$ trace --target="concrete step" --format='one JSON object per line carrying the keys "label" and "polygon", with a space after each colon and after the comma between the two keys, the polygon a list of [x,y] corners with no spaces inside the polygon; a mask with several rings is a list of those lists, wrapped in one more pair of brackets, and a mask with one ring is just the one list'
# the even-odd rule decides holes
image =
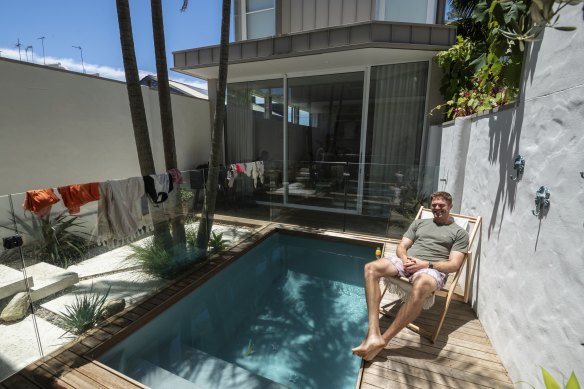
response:
{"label": "concrete step", "polygon": [[245,369],[196,349],[184,344],[180,344],[180,350],[174,363],[167,367],[172,372],[194,383],[196,387],[228,389],[228,388],[239,389],[283,389],[287,387],[266,378],[255,374]]}
{"label": "concrete step", "polygon": [[[9,267],[4,265],[0,265],[0,299],[3,299],[24,291],[26,291],[26,285],[23,272]],[[27,275],[29,285],[33,286],[33,281],[32,277],[29,272]]]}
{"label": "concrete step", "polygon": [[27,267],[27,274],[33,277],[34,285],[31,289],[31,295],[32,301],[37,301],[46,297],[54,294],[74,285],[79,281],[78,274],[44,262],[41,262]]}
{"label": "concrete step", "polygon": [[195,384],[168,371],[148,361],[141,359],[137,359],[129,375],[143,384],[149,387],[154,388],[190,389],[199,388],[204,388],[204,387],[195,385]]}

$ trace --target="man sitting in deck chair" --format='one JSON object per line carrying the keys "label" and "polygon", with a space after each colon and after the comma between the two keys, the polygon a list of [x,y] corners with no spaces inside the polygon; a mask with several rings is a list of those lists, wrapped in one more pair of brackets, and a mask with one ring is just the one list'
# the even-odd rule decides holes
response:
{"label": "man sitting in deck chair", "polygon": [[[368,313],[368,334],[360,345],[352,349],[353,354],[359,356],[368,361],[372,360],[390,341],[398,332],[419,316],[424,302],[433,292],[442,288],[446,281],[448,273],[457,271],[463,262],[468,244],[468,233],[455,223],[450,214],[452,206],[452,196],[445,192],[436,192],[431,195],[432,219],[417,219],[412,223],[400,242],[396,251],[397,256],[384,257],[366,264],[364,268],[365,288]],[[404,304],[398,312],[395,319],[382,335],[379,324],[379,308],[381,297],[379,282],[382,277],[399,276],[408,277],[413,287]]]}

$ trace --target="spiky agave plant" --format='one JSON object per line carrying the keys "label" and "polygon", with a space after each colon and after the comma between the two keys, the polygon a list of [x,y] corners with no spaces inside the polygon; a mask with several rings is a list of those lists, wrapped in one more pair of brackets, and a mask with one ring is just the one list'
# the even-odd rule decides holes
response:
{"label": "spiky agave plant", "polygon": [[223,238],[223,233],[218,234],[212,231],[212,235],[209,241],[209,246],[216,252],[223,250],[228,242],[228,240],[224,239]]}
{"label": "spiky agave plant", "polygon": [[80,335],[95,326],[100,321],[103,316],[105,302],[110,292],[111,286],[108,289],[105,294],[99,294],[93,293],[93,284],[88,294],[84,294],[83,296],[77,295],[75,297],[75,301],[70,305],[65,305],[65,312],[61,312],[67,331],[76,335]]}
{"label": "spiky agave plant", "polygon": [[70,216],[66,214],[67,210],[59,213],[54,218],[50,215],[39,217],[35,216],[29,221],[15,215],[11,215],[12,223],[17,224],[20,230],[32,238],[32,242],[26,245],[31,248],[35,256],[44,261],[50,261],[52,264],[66,268],[76,259],[82,257],[90,247],[89,234],[82,231],[83,223],[75,216]]}

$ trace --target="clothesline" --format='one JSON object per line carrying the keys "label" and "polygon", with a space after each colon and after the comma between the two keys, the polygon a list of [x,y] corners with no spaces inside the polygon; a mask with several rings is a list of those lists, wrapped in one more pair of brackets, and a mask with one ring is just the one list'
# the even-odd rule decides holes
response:
{"label": "clothesline", "polygon": [[[138,235],[153,229],[153,223],[148,207],[146,197],[156,208],[169,199],[168,194],[172,191],[174,186],[184,183],[181,172],[177,169],[171,169],[167,173],[94,183],[70,185],[57,188],[65,206],[71,215],[79,213],[81,206],[93,201],[98,201],[97,234],[97,244],[109,244],[114,241],[123,241],[134,238]],[[62,201],[51,188],[27,190],[22,208],[41,217],[49,216],[52,205]]]}

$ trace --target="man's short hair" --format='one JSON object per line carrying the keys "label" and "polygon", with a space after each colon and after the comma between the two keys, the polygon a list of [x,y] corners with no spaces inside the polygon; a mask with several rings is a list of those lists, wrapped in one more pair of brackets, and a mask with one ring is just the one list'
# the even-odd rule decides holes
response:
{"label": "man's short hair", "polygon": [[431,194],[430,198],[431,202],[434,198],[442,198],[446,200],[449,205],[452,205],[452,197],[450,193],[441,191],[439,191]]}

